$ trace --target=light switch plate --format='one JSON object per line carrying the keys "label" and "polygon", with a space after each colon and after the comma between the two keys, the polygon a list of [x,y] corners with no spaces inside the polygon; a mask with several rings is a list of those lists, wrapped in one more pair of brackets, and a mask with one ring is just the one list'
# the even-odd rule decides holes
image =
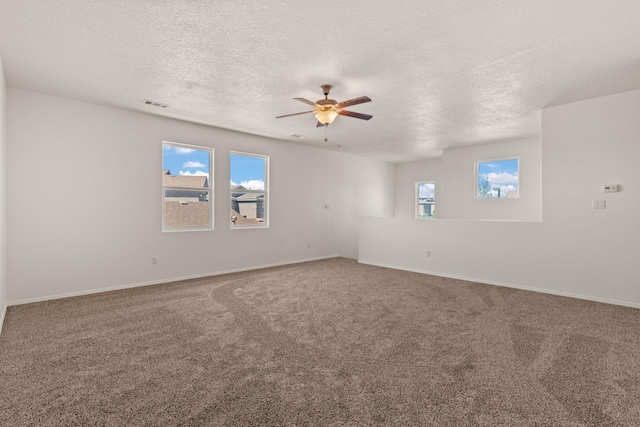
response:
{"label": "light switch plate", "polygon": [[593,209],[606,209],[606,201],[604,200],[593,200]]}

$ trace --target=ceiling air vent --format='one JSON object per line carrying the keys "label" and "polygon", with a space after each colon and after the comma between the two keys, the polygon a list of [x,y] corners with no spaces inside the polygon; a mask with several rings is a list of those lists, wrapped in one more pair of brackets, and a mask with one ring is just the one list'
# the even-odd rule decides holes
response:
{"label": "ceiling air vent", "polygon": [[153,101],[145,99],[143,102],[144,104],[153,106],[161,108],[167,108],[170,106],[167,104],[162,103],[155,101]]}

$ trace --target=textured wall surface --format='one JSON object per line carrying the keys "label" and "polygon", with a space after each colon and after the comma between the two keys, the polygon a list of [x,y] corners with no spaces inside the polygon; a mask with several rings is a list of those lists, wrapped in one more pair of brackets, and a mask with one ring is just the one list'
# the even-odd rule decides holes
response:
{"label": "textured wall surface", "polygon": [[[10,88],[8,92],[9,207],[8,212],[8,298],[10,302],[199,275],[336,255],[358,258],[358,218],[365,215],[391,216],[393,212],[394,165],[385,162],[118,109]],[[163,140],[214,148],[214,202],[215,230],[200,232],[162,232],[161,161]],[[231,150],[270,156],[270,228],[230,230],[229,159]],[[158,265],[150,263],[153,256],[158,257]]]}

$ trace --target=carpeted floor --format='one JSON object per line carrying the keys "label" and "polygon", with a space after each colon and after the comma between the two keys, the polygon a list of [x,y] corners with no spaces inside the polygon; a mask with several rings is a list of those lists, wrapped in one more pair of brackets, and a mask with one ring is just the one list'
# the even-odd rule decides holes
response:
{"label": "carpeted floor", "polygon": [[424,426],[640,426],[640,310],[362,265],[350,260],[339,258],[301,264],[12,307],[8,310],[0,342],[0,426],[350,426],[373,425]]}

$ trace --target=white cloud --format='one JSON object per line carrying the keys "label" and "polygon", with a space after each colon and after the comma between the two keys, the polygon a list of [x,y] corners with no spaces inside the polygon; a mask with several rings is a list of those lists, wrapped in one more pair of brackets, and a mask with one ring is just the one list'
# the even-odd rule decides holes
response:
{"label": "white cloud", "polygon": [[240,185],[247,189],[252,190],[264,190],[264,182],[261,180],[250,180],[248,181],[243,181],[238,185]]}
{"label": "white cloud", "polygon": [[197,161],[188,161],[184,163],[182,167],[189,168],[203,168],[207,166]]}
{"label": "white cloud", "polygon": [[163,145],[163,150],[166,151],[172,151],[176,153],[177,154],[189,154],[197,150],[189,148],[175,146],[166,144],[168,145]]}
{"label": "white cloud", "polygon": [[507,172],[499,172],[497,173],[491,172],[486,175],[487,179],[492,186],[509,185],[517,185],[518,181],[518,175]]}
{"label": "white cloud", "polygon": [[206,172],[198,170],[192,173],[193,172],[187,171],[182,171],[182,169],[179,173],[179,175],[190,176],[205,176],[209,177],[209,174]]}
{"label": "white cloud", "polygon": [[241,186],[245,188],[245,189],[252,190],[264,191],[264,182],[261,180],[248,180],[242,181],[239,183],[237,183],[232,180],[230,180],[230,186],[232,187]]}
{"label": "white cloud", "polygon": [[174,147],[175,152],[178,154],[189,154],[195,151],[195,149],[186,148],[182,147]]}
{"label": "white cloud", "polygon": [[487,179],[490,185],[490,190],[494,197],[498,197],[498,189],[500,189],[500,197],[505,197],[509,193],[518,192],[518,175],[512,173],[501,171],[503,172],[491,172],[480,176],[479,179]]}
{"label": "white cloud", "polygon": [[261,180],[251,180],[247,181],[243,181],[239,184],[246,188],[252,190],[264,190],[264,182]]}
{"label": "white cloud", "polygon": [[419,185],[419,198],[434,198],[435,188],[435,187],[434,183],[423,183]]}

